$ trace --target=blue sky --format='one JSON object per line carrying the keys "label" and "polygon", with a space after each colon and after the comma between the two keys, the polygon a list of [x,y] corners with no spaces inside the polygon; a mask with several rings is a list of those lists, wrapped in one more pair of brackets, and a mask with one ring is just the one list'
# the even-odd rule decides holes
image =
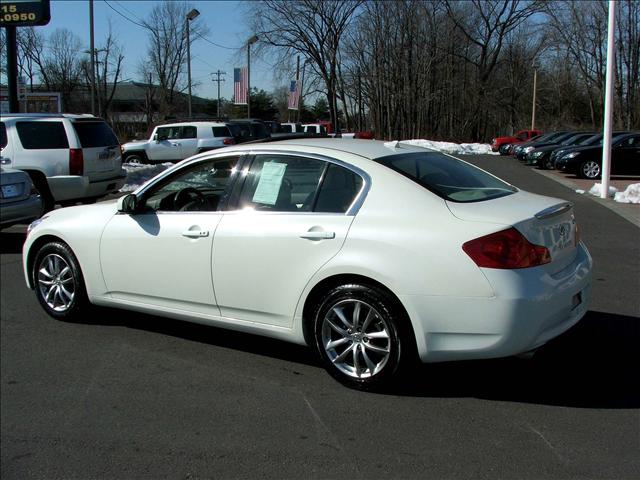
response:
{"label": "blue sky", "polygon": [[[104,0],[94,0],[94,26],[96,49],[102,43],[107,33],[109,20],[111,19],[112,29],[119,43],[123,48],[125,59],[123,79],[138,80],[137,66],[146,55],[147,45],[147,32],[141,27],[136,25],[114,11],[109,5],[123,14],[135,22],[146,18],[157,1],[119,0],[108,0],[109,6]],[[246,63],[246,54],[242,53],[239,58],[238,50],[221,48],[196,37],[192,37],[192,82],[201,84],[194,89],[194,94],[210,98],[217,97],[217,86],[211,79],[211,73],[219,69],[227,73],[225,82],[221,84],[221,96],[228,99],[233,95],[233,68]],[[246,21],[247,5],[244,1],[207,1],[190,1],[191,5],[201,11],[197,21],[207,24],[209,30],[208,39],[222,46],[238,48],[251,36]],[[89,49],[89,4],[87,0],[51,0],[51,20],[49,24],[37,29],[48,36],[57,28],[67,28],[79,36],[85,47]],[[278,85],[274,81],[272,67],[264,61],[252,55],[251,86],[271,91]]]}

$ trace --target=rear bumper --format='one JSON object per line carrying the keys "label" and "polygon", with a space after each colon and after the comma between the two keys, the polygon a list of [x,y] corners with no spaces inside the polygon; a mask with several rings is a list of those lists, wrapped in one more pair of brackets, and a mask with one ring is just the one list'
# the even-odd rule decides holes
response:
{"label": "rear bumper", "polygon": [[421,296],[400,296],[401,300],[407,309],[415,331],[420,358],[425,362],[506,357],[535,349],[572,327],[583,317],[588,308],[591,292],[591,280],[592,260],[586,248],[581,243],[574,261],[561,271],[550,276],[543,267],[515,270],[482,269],[495,292],[495,296],[490,298],[468,298]]}
{"label": "rear bumper", "polygon": [[40,195],[32,195],[28,198],[19,202],[5,203],[0,204],[0,226],[5,227],[17,223],[27,223],[39,217],[42,212],[42,201]]}
{"label": "rear bumper", "polygon": [[56,201],[78,200],[87,198],[100,197],[119,190],[124,185],[126,178],[126,172],[122,169],[120,173],[110,178],[91,181],[88,176],[62,176],[48,177],[47,180],[53,196]]}

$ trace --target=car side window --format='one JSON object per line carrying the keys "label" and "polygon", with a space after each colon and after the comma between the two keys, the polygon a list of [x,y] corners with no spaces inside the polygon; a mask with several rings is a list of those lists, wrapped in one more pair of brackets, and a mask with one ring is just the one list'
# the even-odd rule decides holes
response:
{"label": "car side window", "polygon": [[7,145],[8,141],[6,129],[4,122],[0,122],[0,148],[4,149]]}
{"label": "car side window", "polygon": [[157,140],[161,141],[166,140],[173,140],[181,138],[181,133],[182,127],[159,127],[157,130]]}
{"label": "car side window", "polygon": [[58,121],[36,122],[32,121],[16,122],[16,129],[23,148],[28,149],[64,149],[69,148],[67,136],[63,123]]}
{"label": "car side window", "polygon": [[197,138],[197,128],[194,126],[186,126],[182,128],[182,133],[181,138],[186,139],[187,139]]}
{"label": "car side window", "polygon": [[203,161],[181,170],[153,187],[144,194],[142,212],[210,212],[217,211],[221,201],[225,195],[233,177],[239,157],[228,157],[226,158]]}
{"label": "car side window", "polygon": [[250,208],[262,211],[287,212],[311,212],[319,183],[328,163],[318,160],[293,156],[264,154],[256,156],[246,176],[240,195],[239,208]]}
{"label": "car side window", "polygon": [[330,164],[322,182],[318,195],[313,206],[313,212],[340,213],[346,213],[355,200],[362,188],[363,184],[363,179],[355,173],[347,169],[334,164]]}
{"label": "car side window", "polygon": [[640,145],[640,136],[633,136],[624,140],[619,146],[623,148],[634,147]]}

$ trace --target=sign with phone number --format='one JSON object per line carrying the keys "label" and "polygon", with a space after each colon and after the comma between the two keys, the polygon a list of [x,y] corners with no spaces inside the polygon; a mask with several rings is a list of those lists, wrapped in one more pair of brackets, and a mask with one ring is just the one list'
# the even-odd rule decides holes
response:
{"label": "sign with phone number", "polygon": [[4,27],[9,26],[27,26],[46,25],[50,20],[50,0],[3,0],[0,6],[0,25]]}

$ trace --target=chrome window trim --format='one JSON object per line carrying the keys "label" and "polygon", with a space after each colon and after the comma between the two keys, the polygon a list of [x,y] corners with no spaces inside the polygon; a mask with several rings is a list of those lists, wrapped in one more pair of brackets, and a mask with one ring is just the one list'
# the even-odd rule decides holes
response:
{"label": "chrome window trim", "polygon": [[[258,155],[279,155],[301,157],[325,162],[337,165],[350,171],[361,177],[363,181],[362,187],[355,197],[352,203],[345,213],[329,212],[292,212],[252,211],[259,214],[280,215],[326,215],[355,216],[363,204],[370,189],[371,183],[371,178],[368,173],[358,167],[340,160],[320,154],[297,151],[293,151],[273,149],[251,149],[246,153],[254,157]],[[237,213],[247,212],[243,209],[227,210],[225,213]],[[242,175],[246,175],[245,171]]]}
{"label": "chrome window trim", "polygon": [[[151,182],[143,186],[140,190],[135,192],[136,197],[140,198],[151,188],[166,177],[174,174],[197,163],[214,160],[232,156],[245,157],[265,154],[294,156],[313,159],[334,164],[347,169],[361,177],[363,181],[362,187],[345,213],[327,212],[286,212],[252,211],[257,214],[280,215],[326,215],[355,216],[359,211],[370,189],[372,181],[370,175],[358,167],[340,160],[320,154],[276,149],[253,149],[251,150],[238,150],[212,153],[211,151],[204,152],[181,162],[163,172]],[[211,212],[188,212],[191,213],[246,213],[245,209],[236,209]],[[161,211],[165,213],[185,213],[183,212],[175,212]],[[241,172],[241,175],[246,175],[246,172]]]}

